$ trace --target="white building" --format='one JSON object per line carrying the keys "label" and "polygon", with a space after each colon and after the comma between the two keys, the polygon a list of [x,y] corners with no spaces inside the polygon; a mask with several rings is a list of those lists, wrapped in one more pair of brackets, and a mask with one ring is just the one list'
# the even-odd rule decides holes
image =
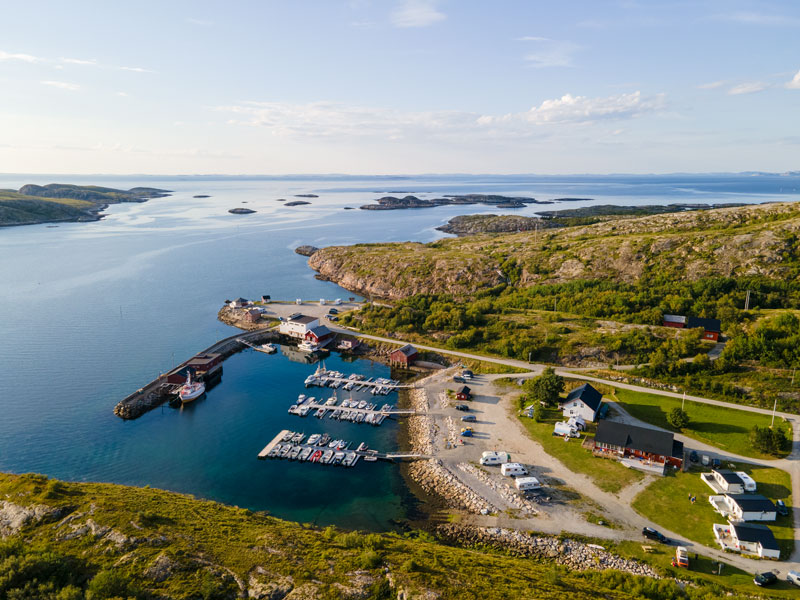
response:
{"label": "white building", "polygon": [[292,315],[288,320],[280,323],[279,328],[280,333],[287,336],[299,339],[305,339],[307,332],[320,326],[319,318],[300,314]]}
{"label": "white building", "polygon": [[602,394],[587,383],[571,391],[561,405],[564,417],[580,417],[588,422],[595,422],[598,412],[602,404]]}
{"label": "white building", "polygon": [[771,530],[766,525],[743,523],[728,523],[727,525],[719,524],[713,524],[713,531],[716,539],[723,550],[730,550],[737,551],[743,554],[757,556],[761,558],[771,558],[778,559],[780,555],[780,550]]}
{"label": "white building", "polygon": [[764,496],[755,494],[727,494],[720,496],[710,496],[709,501],[718,512],[732,521],[775,521],[777,515],[775,505]]}
{"label": "white building", "polygon": [[737,473],[727,470],[712,470],[711,473],[717,485],[721,492],[729,494],[741,494],[745,492],[744,483]]}

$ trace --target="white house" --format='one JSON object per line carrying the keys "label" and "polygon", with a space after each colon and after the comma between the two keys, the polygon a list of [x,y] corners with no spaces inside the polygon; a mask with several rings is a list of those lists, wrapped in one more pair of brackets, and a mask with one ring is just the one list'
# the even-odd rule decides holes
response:
{"label": "white house", "polygon": [[737,473],[727,470],[712,470],[711,473],[717,485],[721,492],[729,494],[741,494],[745,492],[744,483]]}
{"label": "white house", "polygon": [[300,314],[296,314],[291,316],[288,320],[281,322],[279,326],[279,332],[290,337],[301,339],[305,339],[307,332],[320,326],[319,318]]}
{"label": "white house", "polygon": [[771,530],[766,525],[743,523],[729,523],[728,525],[714,524],[713,529],[715,537],[723,550],[733,550],[745,554],[757,556],[761,558],[771,558],[778,559],[780,555],[780,550]]}
{"label": "white house", "polygon": [[592,422],[596,420],[598,412],[602,403],[602,394],[587,383],[571,391],[561,403],[562,411],[564,417],[580,417],[587,421]]}
{"label": "white house", "polygon": [[732,521],[775,521],[777,516],[775,505],[768,499],[762,495],[752,494],[726,494],[722,496],[711,496],[709,499],[714,507]]}
{"label": "white house", "polygon": [[250,301],[241,297],[231,301],[229,306],[234,309],[238,308],[242,308],[250,305]]}

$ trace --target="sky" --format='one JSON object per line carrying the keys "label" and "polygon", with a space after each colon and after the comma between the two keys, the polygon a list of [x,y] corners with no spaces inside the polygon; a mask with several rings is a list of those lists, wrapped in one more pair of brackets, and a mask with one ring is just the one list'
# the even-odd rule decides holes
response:
{"label": "sky", "polygon": [[0,38],[0,173],[208,174],[633,173],[775,171],[800,170],[800,2],[759,0],[605,0],[546,2],[538,0],[263,0],[138,2],[2,0],[3,32]]}

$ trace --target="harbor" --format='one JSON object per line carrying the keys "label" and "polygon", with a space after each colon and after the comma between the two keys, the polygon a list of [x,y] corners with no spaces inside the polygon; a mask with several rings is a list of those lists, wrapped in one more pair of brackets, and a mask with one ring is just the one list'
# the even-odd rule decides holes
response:
{"label": "harbor", "polygon": [[346,377],[340,372],[326,369],[323,364],[314,373],[306,378],[305,387],[329,387],[335,389],[341,387],[347,391],[358,391],[367,390],[374,395],[385,395],[402,388],[410,388],[414,386],[401,384],[397,380],[382,378],[367,378],[358,374],[352,374]]}
{"label": "harbor", "polygon": [[381,452],[369,448],[363,441],[353,450],[352,443],[341,439],[334,439],[327,433],[306,435],[302,433],[284,429],[279,432],[258,454],[258,459],[286,459],[291,461],[315,463],[334,466],[353,467],[362,459],[366,462],[374,462],[380,459],[388,461],[426,459],[431,457],[421,454],[396,452],[392,453]]}
{"label": "harbor", "polygon": [[313,415],[320,419],[327,417],[334,420],[345,421],[359,424],[363,423],[378,426],[382,424],[386,418],[394,416],[408,416],[416,414],[415,409],[400,409],[388,404],[383,404],[380,408],[375,404],[363,400],[345,399],[339,404],[338,399],[335,394],[323,403],[317,402],[315,397],[307,397],[303,394],[299,395],[296,403],[289,406],[288,413],[302,417]]}

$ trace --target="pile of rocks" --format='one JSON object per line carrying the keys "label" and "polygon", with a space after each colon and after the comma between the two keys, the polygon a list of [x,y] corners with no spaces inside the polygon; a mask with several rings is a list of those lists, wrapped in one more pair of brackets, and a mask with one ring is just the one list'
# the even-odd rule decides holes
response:
{"label": "pile of rocks", "polygon": [[486,485],[495,491],[513,507],[521,510],[531,515],[537,515],[538,511],[531,502],[522,497],[513,489],[505,483],[499,483],[492,478],[484,471],[471,464],[462,462],[457,465],[459,469],[474,476]]}
{"label": "pile of rocks", "polygon": [[[409,437],[414,452],[422,454],[433,454],[433,440],[435,435],[433,419],[425,414],[421,414],[408,419]],[[408,397],[412,408],[421,413],[427,412],[428,408],[428,399],[425,390],[417,388],[410,390]]]}
{"label": "pile of rocks", "polygon": [[412,478],[428,493],[442,497],[448,505],[454,508],[463,509],[476,514],[485,514],[499,510],[477,494],[442,465],[441,461],[434,459],[424,461],[417,461],[410,466],[409,471]]}
{"label": "pile of rocks", "polygon": [[568,539],[532,534],[504,528],[485,528],[451,523],[437,526],[437,533],[444,538],[468,546],[476,545],[489,546],[506,551],[510,551],[512,555],[540,557],[564,565],[574,570],[595,570],[614,569],[638,575],[661,578],[650,566],[634,560],[626,559],[615,555],[599,547]]}

